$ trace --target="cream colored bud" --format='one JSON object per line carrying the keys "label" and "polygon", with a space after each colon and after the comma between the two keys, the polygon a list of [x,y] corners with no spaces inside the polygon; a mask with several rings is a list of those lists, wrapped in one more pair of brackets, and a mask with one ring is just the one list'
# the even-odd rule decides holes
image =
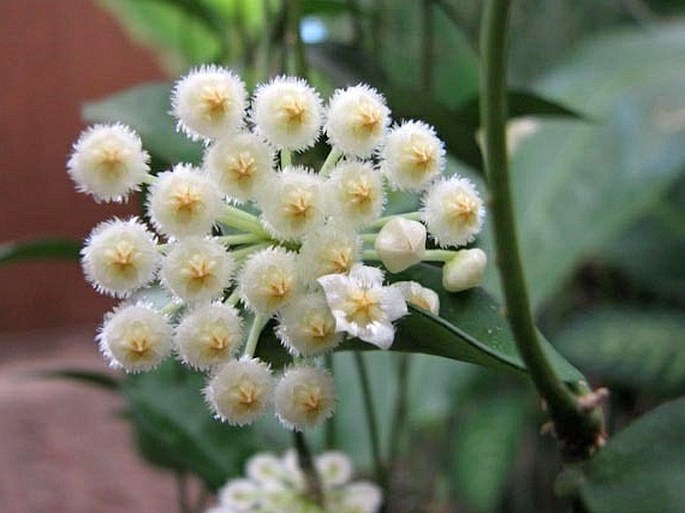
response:
{"label": "cream colored bud", "polygon": [[456,251],[454,258],[444,264],[442,284],[444,288],[451,292],[456,292],[466,290],[478,286],[482,280],[487,261],[486,254],[481,249],[475,248],[474,249],[462,250]]}
{"label": "cream colored bud", "polygon": [[426,236],[426,227],[420,222],[397,217],[386,223],[377,236],[374,247],[386,268],[393,273],[398,273],[421,261],[425,254]]}

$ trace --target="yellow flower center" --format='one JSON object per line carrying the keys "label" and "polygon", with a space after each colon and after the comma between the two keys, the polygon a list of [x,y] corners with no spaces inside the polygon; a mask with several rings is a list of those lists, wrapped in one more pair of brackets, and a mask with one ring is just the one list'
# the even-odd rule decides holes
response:
{"label": "yellow flower center", "polygon": [[189,260],[183,274],[189,278],[189,289],[196,291],[206,287],[215,278],[214,274],[214,270],[216,267],[216,262],[201,255],[195,255]]}
{"label": "yellow flower center", "polygon": [[219,332],[219,330],[215,330],[210,337],[209,349],[216,353],[221,353],[225,351],[229,346],[229,342],[228,337],[224,334]]}
{"label": "yellow flower center", "polygon": [[375,105],[364,103],[358,108],[353,130],[357,135],[368,136],[378,132],[379,128],[381,127],[382,115],[380,110]]}
{"label": "yellow flower center", "polygon": [[227,165],[228,170],[236,181],[245,181],[250,179],[254,175],[256,168],[255,160],[249,152],[242,152],[235,156],[230,158]]}
{"label": "yellow flower center", "polygon": [[258,388],[255,384],[251,382],[247,382],[239,385],[237,389],[237,399],[241,406],[245,407],[247,409],[257,406],[259,399],[260,394]]}
{"label": "yellow flower center", "polygon": [[435,150],[431,145],[421,142],[416,142],[411,147],[409,160],[414,170],[423,174],[433,166],[436,159]]}
{"label": "yellow flower center", "polygon": [[352,204],[361,208],[369,206],[374,198],[373,189],[371,185],[366,178],[361,177],[357,180],[349,182],[347,188],[347,197]]}
{"label": "yellow flower center", "polygon": [[171,201],[176,212],[179,216],[186,219],[192,216],[193,214],[202,203],[201,196],[194,186],[190,184],[183,184],[172,194]]}
{"label": "yellow flower center", "polygon": [[305,331],[315,344],[321,344],[325,342],[334,331],[334,324],[324,317],[322,316],[316,316],[316,317],[308,321]]}
{"label": "yellow flower center", "polygon": [[213,120],[225,114],[229,109],[232,102],[227,90],[214,86],[205,87],[200,99],[204,107],[206,117]]}
{"label": "yellow flower center", "polygon": [[97,150],[96,160],[99,170],[108,177],[114,179],[119,177],[124,170],[125,158],[125,152],[120,147],[112,146],[106,146]]}
{"label": "yellow flower center", "polygon": [[287,125],[294,127],[304,124],[307,112],[307,106],[305,101],[298,96],[289,96],[283,102],[281,108],[281,116]]}
{"label": "yellow flower center", "polygon": [[377,290],[358,288],[354,288],[348,294],[347,304],[345,309],[347,314],[351,321],[361,326],[366,326],[379,319],[381,313],[380,302],[380,296]]}
{"label": "yellow flower center", "polygon": [[324,274],[340,274],[347,273],[350,267],[351,261],[351,248],[343,248],[337,249],[337,248],[330,251],[329,256]]}
{"label": "yellow flower center", "polygon": [[449,215],[457,222],[462,224],[471,225],[476,221],[479,208],[478,201],[470,195],[460,194],[449,202],[448,207]]}
{"label": "yellow flower center", "polygon": [[147,328],[142,323],[135,323],[130,329],[130,333],[127,342],[131,357],[137,360],[144,359],[150,351],[152,346]]}
{"label": "yellow flower center", "polygon": [[107,255],[110,260],[112,266],[115,267],[116,271],[121,274],[129,274],[135,270],[135,261],[137,254],[133,245],[130,241],[122,240],[117,243],[115,248],[109,251]]}

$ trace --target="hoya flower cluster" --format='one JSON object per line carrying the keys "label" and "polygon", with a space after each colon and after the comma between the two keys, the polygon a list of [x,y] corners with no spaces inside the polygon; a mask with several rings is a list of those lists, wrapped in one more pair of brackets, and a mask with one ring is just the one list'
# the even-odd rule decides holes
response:
{"label": "hoya flower cluster", "polygon": [[295,452],[287,452],[282,458],[268,453],[257,454],[247,461],[245,477],[231,480],[219,491],[219,504],[206,513],[356,513],[378,513],[382,502],[382,494],[378,485],[365,481],[352,481],[352,464],[344,454],[337,452],[327,452],[315,457],[314,465],[321,481],[324,503],[323,508],[315,504],[307,494],[305,477],[300,469]]}
{"label": "hoya flower cluster", "polygon": [[[446,262],[443,283],[447,290],[461,290],[477,284],[486,261],[481,250],[426,249],[428,235],[442,248],[463,246],[473,240],[483,223],[484,205],[472,182],[456,176],[444,178],[445,148],[434,129],[421,121],[402,121],[391,126],[390,111],[381,95],[366,84],[336,90],[325,106],[317,91],[302,79],[281,76],[257,87],[250,98],[240,77],[221,67],[204,67],[193,71],[176,83],[171,96],[172,111],[182,132],[206,145],[201,164],[179,163],[156,175],[150,174],[149,157],[136,133],[121,124],[97,125],[86,130],[75,144],[67,168],[78,189],[101,201],[124,201],[144,184],[149,185],[146,208],[149,225],[139,218],[109,220],[94,228],[81,253],[85,276],[98,291],[124,300],[105,318],[98,337],[101,350],[113,365],[134,373],[153,368],[171,354],[187,365],[208,373],[206,398],[218,418],[237,425],[249,424],[272,407],[285,426],[300,430],[316,425],[333,413],[336,397],[332,376],[323,367],[319,356],[334,349],[349,335],[385,349],[391,346],[395,337],[394,321],[408,313],[407,302],[438,314],[438,294],[412,281],[387,285],[379,262],[393,274],[424,260]],[[293,357],[293,364],[275,375],[267,362],[254,357],[262,330],[271,328]],[[421,195],[423,204],[421,211],[383,217],[387,190],[399,190]],[[324,134],[331,152],[319,170],[297,164],[298,154],[313,146]],[[173,299],[161,309],[137,300],[151,284],[161,284]]]}

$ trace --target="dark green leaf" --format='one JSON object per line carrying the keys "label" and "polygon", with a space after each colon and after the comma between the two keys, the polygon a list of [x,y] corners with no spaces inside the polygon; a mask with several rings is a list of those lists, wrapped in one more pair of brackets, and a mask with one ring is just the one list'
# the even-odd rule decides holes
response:
{"label": "dark green leaf", "polygon": [[585,479],[580,488],[581,497],[590,513],[645,513],[649,512],[668,513],[682,513],[685,502],[685,397],[663,405],[635,422],[610,440],[607,444],[584,468]]}
{"label": "dark green leaf", "polygon": [[[392,350],[425,353],[496,368],[508,368],[512,370],[526,370],[520,357],[511,332],[506,321],[500,312],[500,306],[482,289],[478,288],[454,294],[444,291],[441,282],[442,272],[440,268],[426,264],[419,264],[402,273],[392,276],[392,280],[409,280],[416,281],[436,291],[440,297],[440,318],[423,310],[412,308],[411,314],[398,322],[398,335]],[[563,380],[571,382],[583,380],[582,375],[557,353],[543,338],[544,348]],[[354,346],[369,346],[360,342]]]}
{"label": "dark green leaf", "polygon": [[685,394],[685,354],[682,343],[685,339],[685,319],[681,312],[639,310],[635,308],[618,309],[598,311],[582,316],[569,324],[558,337],[558,348],[572,361],[588,373],[597,374],[601,380],[610,386],[615,385],[634,388],[671,395]]}
{"label": "dark green leaf", "polygon": [[60,369],[47,371],[40,373],[40,377],[51,379],[65,379],[80,382],[109,390],[117,390],[120,382],[109,374],[101,372],[82,369]]}
{"label": "dark green leaf", "polygon": [[46,260],[78,260],[80,252],[81,246],[80,242],[67,239],[45,239],[19,243],[15,242],[5,243],[0,245],[0,263],[5,263],[25,261]]}
{"label": "dark green leaf", "polygon": [[170,164],[180,162],[199,163],[202,155],[202,144],[191,141],[175,130],[175,122],[169,113],[170,107],[169,94],[172,86],[168,83],[155,83],[132,88],[99,101],[86,104],[83,109],[83,118],[89,122],[121,122],[136,130],[140,135],[147,151]]}
{"label": "dark green leaf", "polygon": [[[541,117],[553,117],[568,118],[580,120],[588,120],[585,115],[559,102],[550,100],[532,92],[511,90],[508,94],[509,119],[513,118],[530,116]],[[474,132],[480,127],[479,97],[475,97],[464,103],[459,109],[457,115],[463,122],[468,124]]]}
{"label": "dark green leaf", "polygon": [[506,393],[480,399],[475,407],[467,415],[459,416],[452,454],[457,497],[470,506],[469,510],[479,513],[495,512],[502,499],[502,493],[516,456],[526,414],[524,398],[521,394]]}
{"label": "dark green leaf", "polygon": [[201,393],[204,382],[203,376],[186,369],[174,361],[168,361],[156,370],[138,375],[129,376],[120,386],[127,401],[141,452],[149,461],[162,467],[188,471],[202,479],[209,488],[215,489],[223,484],[227,478],[239,473],[243,460],[256,449],[250,431],[246,429],[234,428],[213,419]]}

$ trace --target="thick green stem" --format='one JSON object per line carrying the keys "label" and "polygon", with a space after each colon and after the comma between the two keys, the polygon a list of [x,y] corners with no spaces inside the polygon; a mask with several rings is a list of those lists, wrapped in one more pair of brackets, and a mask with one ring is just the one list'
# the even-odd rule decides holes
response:
{"label": "thick green stem", "polygon": [[484,149],[485,165],[491,197],[490,202],[498,266],[504,291],[507,316],[519,350],[537,389],[546,402],[565,456],[569,459],[587,458],[595,449],[601,429],[601,421],[598,416],[581,412],[578,406],[577,398],[558,377],[542,349],[533,321],[516,234],[513,205],[509,181],[505,131],[508,114],[506,99],[506,78],[507,32],[511,0],[488,0],[484,14],[481,35],[482,66],[481,75],[481,122],[484,129]]}
{"label": "thick green stem", "polygon": [[333,167],[334,167],[342,156],[343,152],[335,147],[332,147],[329,153],[320,170],[320,176],[328,176]]}
{"label": "thick green stem", "polygon": [[386,481],[380,446],[380,439],[373,401],[372,393],[367,368],[362,353],[358,351],[353,351],[355,362],[359,379],[361,385],[364,408],[371,445],[372,454],[377,483],[385,487]]}
{"label": "thick green stem", "polygon": [[237,229],[260,236],[263,238],[269,238],[268,233],[264,230],[258,217],[242,210],[242,209],[229,205],[224,205],[222,214],[219,219],[219,222]]}

